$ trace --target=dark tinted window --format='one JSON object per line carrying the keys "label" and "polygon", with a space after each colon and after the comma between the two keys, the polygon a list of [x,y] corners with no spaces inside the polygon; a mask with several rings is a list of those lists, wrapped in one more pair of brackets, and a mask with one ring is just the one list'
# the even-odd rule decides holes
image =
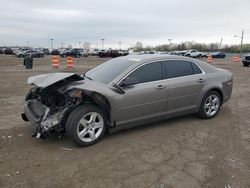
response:
{"label": "dark tinted window", "polygon": [[191,75],[193,74],[193,69],[191,63],[192,62],[177,60],[172,60],[164,62],[165,66],[166,74],[167,78],[172,78],[184,76]]}
{"label": "dark tinted window", "polygon": [[196,74],[201,74],[202,72],[200,68],[194,63],[191,62],[191,64],[193,68],[193,73]]}
{"label": "dark tinted window", "polygon": [[128,76],[128,77],[132,77],[137,79],[138,83],[142,83],[154,81],[161,80],[163,78],[162,73],[161,63],[159,62],[155,62],[157,63],[151,63],[144,65],[137,69]]}

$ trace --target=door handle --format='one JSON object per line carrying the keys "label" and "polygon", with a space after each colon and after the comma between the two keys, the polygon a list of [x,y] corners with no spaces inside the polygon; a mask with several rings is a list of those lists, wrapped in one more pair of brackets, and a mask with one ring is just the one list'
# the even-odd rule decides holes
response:
{"label": "door handle", "polygon": [[205,81],[205,80],[201,78],[197,81],[200,83],[204,83]]}
{"label": "door handle", "polygon": [[156,90],[161,90],[166,88],[166,86],[162,85],[158,85],[156,88]]}

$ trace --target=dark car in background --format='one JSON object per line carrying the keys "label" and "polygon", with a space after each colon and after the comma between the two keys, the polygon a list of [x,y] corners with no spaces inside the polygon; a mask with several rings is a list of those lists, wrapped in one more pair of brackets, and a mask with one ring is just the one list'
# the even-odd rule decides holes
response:
{"label": "dark car in background", "polygon": [[42,51],[44,54],[45,55],[49,55],[50,53],[49,54],[49,49],[47,48],[43,48]]}
{"label": "dark car in background", "polygon": [[59,50],[55,49],[54,49],[49,53],[52,55],[60,55],[60,54]]}
{"label": "dark car in background", "polygon": [[3,54],[3,50],[4,49],[0,48],[0,54]]}
{"label": "dark car in background", "polygon": [[4,50],[4,54],[10,55],[13,54],[13,50],[10,48],[5,48]]}
{"label": "dark car in background", "polygon": [[68,49],[70,50],[65,50],[60,53],[60,56],[63,57],[67,57],[68,56],[78,58],[82,56],[80,51],[77,49]]}
{"label": "dark car in background", "polygon": [[222,52],[213,52],[212,54],[211,52],[212,58],[225,58],[226,56],[226,54]]}
{"label": "dark car in background", "polygon": [[244,67],[248,67],[250,64],[250,53],[248,54],[246,54],[242,56],[242,62]]}
{"label": "dark car in background", "polygon": [[119,54],[118,50],[109,50],[105,51],[103,50],[99,52],[98,56],[102,58],[106,58],[111,57],[112,58],[119,57],[120,56],[120,52]]}

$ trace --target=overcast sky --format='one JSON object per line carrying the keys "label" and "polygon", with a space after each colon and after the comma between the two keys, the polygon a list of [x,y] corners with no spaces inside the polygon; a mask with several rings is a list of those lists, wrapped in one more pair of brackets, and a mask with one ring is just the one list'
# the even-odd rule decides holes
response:
{"label": "overcast sky", "polygon": [[56,46],[71,44],[75,46],[79,46],[79,42],[89,41],[93,47],[100,46],[100,39],[105,38],[105,47],[119,47],[118,43],[121,42],[123,47],[128,47],[133,45],[138,41],[142,41],[144,45],[155,45],[168,43],[169,38],[175,43],[193,40],[197,42],[203,42],[207,43],[220,41],[223,36],[223,43],[232,44],[240,43],[240,39],[232,36],[236,35],[241,35],[241,30],[245,29],[245,42],[250,43],[250,0],[149,0],[47,0],[0,0],[0,45],[26,45],[28,40],[29,45],[38,46],[49,46],[49,38],[53,38]]}

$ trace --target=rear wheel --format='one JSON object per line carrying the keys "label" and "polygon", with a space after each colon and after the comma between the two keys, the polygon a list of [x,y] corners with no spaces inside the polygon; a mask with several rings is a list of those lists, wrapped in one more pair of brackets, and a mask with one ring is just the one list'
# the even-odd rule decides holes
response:
{"label": "rear wheel", "polygon": [[204,119],[210,119],[216,116],[217,113],[219,112],[221,104],[221,98],[219,94],[215,91],[209,91],[211,92],[207,93],[203,99],[202,103],[200,107],[199,115]]}
{"label": "rear wheel", "polygon": [[106,131],[107,118],[106,117],[104,112],[98,107],[94,105],[81,105],[71,112],[67,120],[66,125],[66,133],[73,142],[81,146],[87,146],[92,145],[98,142],[104,135]]}

